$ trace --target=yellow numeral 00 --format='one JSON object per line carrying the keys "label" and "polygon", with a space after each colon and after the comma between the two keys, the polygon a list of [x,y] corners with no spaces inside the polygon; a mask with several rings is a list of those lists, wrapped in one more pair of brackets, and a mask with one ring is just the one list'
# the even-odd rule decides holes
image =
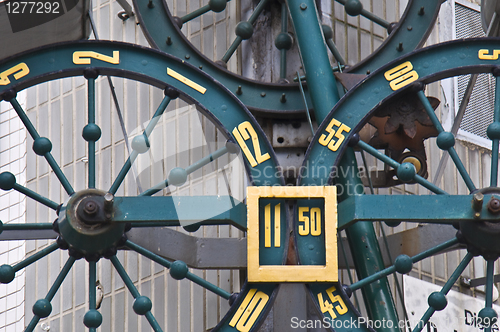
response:
{"label": "yellow numeral 00", "polygon": [[390,82],[390,86],[393,91],[395,91],[417,80],[419,77],[418,73],[413,69],[413,64],[409,61],[407,61],[385,72],[384,75],[385,79]]}

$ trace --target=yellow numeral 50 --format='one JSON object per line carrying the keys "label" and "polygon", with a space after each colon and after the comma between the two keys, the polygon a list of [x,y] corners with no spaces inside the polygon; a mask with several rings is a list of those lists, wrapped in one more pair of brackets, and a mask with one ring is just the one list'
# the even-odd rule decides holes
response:
{"label": "yellow numeral 50", "polygon": [[317,207],[310,209],[310,216],[303,215],[309,212],[309,207],[299,207],[298,213],[298,217],[299,223],[304,223],[298,225],[298,233],[302,236],[306,236],[310,234],[313,236],[317,236],[321,235],[322,230],[321,229],[321,209]]}
{"label": "yellow numeral 50", "polygon": [[[322,134],[318,141],[321,145],[326,146],[331,150],[336,152],[346,137],[343,134],[343,132],[350,133],[351,128],[342,123],[334,118],[333,118],[325,129],[328,134]],[[337,130],[333,129],[334,125],[338,128]],[[335,136],[338,140],[335,141],[334,138]]]}

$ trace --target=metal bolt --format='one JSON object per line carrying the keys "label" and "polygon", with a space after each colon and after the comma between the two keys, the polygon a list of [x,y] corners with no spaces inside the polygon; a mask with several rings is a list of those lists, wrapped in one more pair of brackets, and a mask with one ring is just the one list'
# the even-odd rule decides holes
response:
{"label": "metal bolt", "polygon": [[492,197],[488,203],[488,209],[492,214],[496,214],[500,213],[500,201],[498,198],[494,197]]}
{"label": "metal bolt", "polygon": [[472,206],[475,211],[480,212],[482,208],[484,199],[484,195],[483,194],[479,192],[480,193],[475,193],[473,196]]}
{"label": "metal bolt", "polygon": [[403,44],[401,41],[398,46],[397,48],[396,46],[396,50],[400,52],[403,51]]}
{"label": "metal bolt", "polygon": [[105,211],[109,211],[112,209],[114,201],[114,197],[113,194],[109,193],[106,193],[104,196],[104,207]]}
{"label": "metal bolt", "polygon": [[83,209],[84,213],[90,216],[92,216],[96,214],[98,210],[98,206],[95,201],[90,200],[86,202]]}
{"label": "metal bolt", "polygon": [[242,88],[240,84],[237,89],[236,94],[241,95],[242,93]]}
{"label": "metal bolt", "polygon": [[168,36],[166,42],[166,44],[170,46],[170,44],[171,46],[173,42],[172,41],[171,36]]}
{"label": "metal bolt", "polygon": [[421,16],[425,14],[425,8],[423,7],[422,6],[419,10],[418,15]]}
{"label": "metal bolt", "polygon": [[280,99],[281,104],[282,103],[285,103],[286,101],[286,95],[287,94],[283,93]]}
{"label": "metal bolt", "polygon": [[148,6],[147,4],[148,8],[152,9],[150,8],[154,8],[154,4],[152,0],[151,0],[148,2]]}

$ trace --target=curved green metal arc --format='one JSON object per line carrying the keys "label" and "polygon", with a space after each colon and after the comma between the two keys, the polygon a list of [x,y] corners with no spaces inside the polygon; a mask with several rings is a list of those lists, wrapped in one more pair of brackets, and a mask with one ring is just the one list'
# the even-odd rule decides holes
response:
{"label": "curved green metal arc", "polygon": [[[441,6],[443,0],[410,0],[397,26],[376,51],[359,63],[351,67],[346,68],[345,72],[364,74],[370,73],[383,66],[389,61],[404,55],[423,46],[432,30]],[[424,15],[418,15],[422,7],[424,7]],[[403,50],[398,50],[400,43],[402,43]]]}
{"label": "curved green metal arc", "polygon": [[[174,23],[170,12],[165,2],[161,0],[152,0],[154,8],[148,7],[149,0],[134,0],[133,2],[136,14],[143,32],[151,46],[155,48],[181,58],[198,67],[202,66],[202,70],[212,76],[234,93],[241,87],[242,93],[237,96],[245,105],[253,111],[266,116],[277,116],[281,114],[294,115],[298,117],[303,117],[305,112],[302,106],[302,97],[297,83],[291,84],[264,83],[244,78],[218,66],[194,48]],[[281,99],[283,92],[286,96],[286,102],[282,104]],[[169,37],[171,44],[166,44]],[[261,93],[265,93],[265,97],[261,97]],[[190,59],[185,59],[187,54]]]}
{"label": "curved green metal arc", "polygon": [[[244,122],[249,122],[257,134],[262,156],[269,153],[269,158],[253,167],[245,161],[245,167],[253,185],[284,185],[284,181],[278,167],[273,149],[253,116],[244,105],[223,86],[205,73],[177,58],[162,52],[126,43],[114,42],[80,41],[46,46],[11,57],[0,62],[0,73],[23,62],[29,69],[29,74],[19,78],[10,77],[11,83],[0,87],[0,97],[10,89],[17,91],[48,80],[80,75],[90,67],[98,71],[100,75],[118,76],[137,80],[162,88],[171,86],[179,90],[183,99],[191,102],[195,101],[200,111],[218,127],[226,137],[234,139],[230,133]],[[268,300],[258,315],[257,320],[250,331],[254,331],[260,325],[272,306],[278,290],[278,284],[260,283],[256,284],[245,284],[233,306],[214,331],[235,331],[229,324],[237,309],[252,289],[267,295]],[[78,65],[73,63],[73,55],[75,51],[92,51],[111,57],[114,51],[119,51],[119,63],[115,64],[93,58],[90,65]],[[288,245],[284,245],[271,263],[280,265],[285,257]],[[249,140],[247,141],[251,154],[256,152]],[[179,79],[174,78],[172,71],[183,76]],[[167,68],[171,70],[168,75]]]}

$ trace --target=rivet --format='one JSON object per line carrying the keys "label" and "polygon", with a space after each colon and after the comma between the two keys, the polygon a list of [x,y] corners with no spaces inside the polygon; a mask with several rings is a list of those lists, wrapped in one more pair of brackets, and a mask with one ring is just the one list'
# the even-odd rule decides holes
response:
{"label": "rivet", "polygon": [[264,93],[263,91],[260,95],[262,96],[260,97],[265,97],[266,95],[265,91]]}
{"label": "rivet", "polygon": [[190,55],[188,54],[186,54],[185,57],[186,59],[190,59]]}
{"label": "rivet", "polygon": [[300,9],[302,10],[306,10],[307,9],[307,5],[305,3],[301,3],[300,5]]}
{"label": "rivet", "polygon": [[412,29],[412,26],[408,26],[407,29],[409,31],[413,30]]}

